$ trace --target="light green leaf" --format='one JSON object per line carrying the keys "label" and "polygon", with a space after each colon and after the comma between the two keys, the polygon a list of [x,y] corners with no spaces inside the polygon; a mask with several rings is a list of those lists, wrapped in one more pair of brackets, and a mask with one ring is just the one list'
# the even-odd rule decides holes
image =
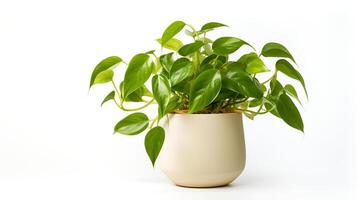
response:
{"label": "light green leaf", "polygon": [[93,86],[95,84],[106,83],[111,81],[114,75],[114,74],[113,70],[107,70],[103,71],[96,76]]}
{"label": "light green leaf", "polygon": [[299,112],[293,101],[290,99],[291,98],[284,93],[282,94],[281,94],[277,103],[277,108],[279,115],[286,123],[292,127],[304,132],[304,126],[303,121]]}
{"label": "light green leaf", "polygon": [[144,85],[144,84],[149,78],[151,74],[153,69],[153,65],[154,65],[149,55],[145,54],[136,54],[132,59],[128,65],[124,78],[124,86],[123,84],[124,90],[124,98],[128,97],[130,94],[136,90]]}
{"label": "light green leaf", "polygon": [[104,99],[101,104],[101,106],[106,102],[110,100],[113,100],[115,97],[115,91],[113,91],[109,93]]}
{"label": "light green leaf", "polygon": [[261,73],[262,72],[266,72],[270,71],[265,65],[264,63],[259,57],[256,53],[252,52],[253,53],[249,53],[242,56],[241,57],[237,62],[245,65],[245,71],[251,74]]}
{"label": "light green leaf", "polygon": [[188,77],[192,75],[193,71],[193,67],[192,63],[189,59],[185,58],[178,58],[173,64],[170,73],[170,81],[172,86],[174,86],[176,85]]}
{"label": "light green leaf", "polygon": [[95,81],[97,77],[100,73],[109,69],[113,69],[115,66],[121,62],[122,62],[122,59],[116,56],[111,56],[101,61],[95,68],[92,73],[90,83],[90,87],[95,84]]}
{"label": "light green leaf", "polygon": [[145,148],[148,155],[151,161],[153,166],[155,165],[155,162],[160,152],[164,142],[165,138],[165,131],[162,127],[158,126],[153,128],[146,134],[145,141]]}
{"label": "light green leaf", "polygon": [[[163,46],[164,48],[176,51],[182,47],[183,45],[183,43],[178,39],[172,38],[166,42]],[[157,39],[157,40],[161,45],[161,39]]]}
{"label": "light green leaf", "polygon": [[212,48],[215,54],[220,55],[227,55],[232,53],[239,49],[242,45],[246,45],[250,46],[254,49],[251,45],[244,41],[238,38],[232,37],[221,37],[214,41],[212,45]]}
{"label": "light green leaf", "polygon": [[143,113],[134,113],[129,115],[117,123],[114,129],[115,132],[120,133],[126,135],[135,135],[140,133],[144,131],[147,127],[149,123],[149,120],[147,116]]}
{"label": "light green leaf", "polygon": [[171,88],[170,85],[169,81],[165,76],[159,75],[155,75],[152,79],[152,88],[153,94],[155,99],[158,104],[158,110],[159,118],[161,118],[166,114],[165,112],[170,99]]}
{"label": "light green leaf", "polygon": [[170,72],[172,64],[174,63],[173,56],[173,52],[166,54],[160,56],[159,60],[165,71]]}
{"label": "light green leaf", "polygon": [[288,84],[286,85],[285,85],[284,89],[286,92],[288,94],[297,100],[300,104],[301,106],[302,104],[295,89],[292,85]]}
{"label": "light green leaf", "polygon": [[204,24],[201,29],[200,32],[207,32],[214,29],[215,28],[222,27],[226,27],[227,25],[221,23],[215,22],[211,22]]}
{"label": "light green leaf", "polygon": [[166,28],[161,38],[161,45],[164,45],[172,38],[177,34],[184,28],[185,24],[183,21],[175,21]]}
{"label": "light green leaf", "polygon": [[204,44],[202,41],[195,41],[195,42],[188,44],[185,45],[181,47],[178,51],[178,53],[182,56],[186,56],[195,52],[199,50]]}
{"label": "light green leaf", "polygon": [[307,88],[306,90],[305,82],[302,76],[288,61],[284,59],[281,59],[276,62],[276,69],[281,72],[290,77],[291,78],[292,78],[299,81],[303,87],[306,95],[308,99],[308,97]]}
{"label": "light green leaf", "polygon": [[293,57],[290,53],[287,48],[282,45],[278,43],[272,42],[265,44],[262,50],[261,54],[266,57],[277,57],[290,58],[294,63],[295,61]]}
{"label": "light green leaf", "polygon": [[221,75],[219,71],[215,69],[210,69],[201,73],[194,81],[191,89],[189,105],[189,113],[193,113],[199,111],[203,109],[211,103],[212,103],[219,93],[220,92],[222,83],[221,82]]}

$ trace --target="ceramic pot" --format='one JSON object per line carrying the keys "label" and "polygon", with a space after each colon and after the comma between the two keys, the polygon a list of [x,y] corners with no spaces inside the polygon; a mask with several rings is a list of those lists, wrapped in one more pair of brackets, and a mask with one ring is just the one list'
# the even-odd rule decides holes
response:
{"label": "ceramic pot", "polygon": [[188,187],[215,187],[227,185],[236,179],[242,172],[245,166],[245,147],[244,134],[242,120],[242,114],[238,113],[227,113],[223,114],[170,114],[165,125],[166,132],[165,141],[160,154],[160,166],[162,170],[176,185]]}

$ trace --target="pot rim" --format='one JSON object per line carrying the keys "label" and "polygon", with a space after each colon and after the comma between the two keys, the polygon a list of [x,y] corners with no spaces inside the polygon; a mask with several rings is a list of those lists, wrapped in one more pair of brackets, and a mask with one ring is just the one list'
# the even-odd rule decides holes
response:
{"label": "pot rim", "polygon": [[233,115],[237,114],[240,115],[243,113],[241,112],[230,112],[228,113],[168,113],[168,115],[192,115],[190,116],[195,115],[226,115],[235,114]]}

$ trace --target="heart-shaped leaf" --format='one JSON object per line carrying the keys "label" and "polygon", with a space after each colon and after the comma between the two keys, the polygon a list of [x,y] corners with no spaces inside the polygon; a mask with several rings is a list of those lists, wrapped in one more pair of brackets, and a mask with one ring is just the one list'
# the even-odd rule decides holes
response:
{"label": "heart-shaped leaf", "polygon": [[183,21],[175,21],[166,28],[161,38],[161,45],[164,45],[172,38],[177,34],[184,28],[185,24]]}
{"label": "heart-shaped leaf", "polygon": [[195,42],[188,44],[185,45],[181,47],[178,51],[178,53],[182,56],[186,56],[195,52],[199,50],[204,44],[202,41],[195,41]]}
{"label": "heart-shaped leaf", "polygon": [[[164,48],[176,51],[182,47],[183,45],[183,43],[179,40],[175,38],[172,38],[166,42],[163,46]],[[161,45],[161,42],[162,44],[161,39],[157,39],[157,40]]]}
{"label": "heart-shaped leaf", "polygon": [[[124,100],[127,102],[142,102],[144,101],[142,97],[145,96],[150,97],[154,96],[152,94],[145,85],[137,89],[126,97]],[[123,94],[124,89],[123,86],[123,82],[121,82],[120,85],[120,89]]]}
{"label": "heart-shaped leaf", "polygon": [[207,32],[216,28],[221,27],[226,27],[227,25],[221,23],[215,22],[210,22],[205,24],[201,27],[200,33],[201,32]]}
{"label": "heart-shaped leaf", "polygon": [[252,52],[253,53],[249,53],[242,56],[241,57],[237,62],[245,65],[245,71],[251,74],[261,73],[262,72],[266,72],[270,71],[265,65],[264,63],[259,57],[256,53]]}
{"label": "heart-shaped leaf", "polygon": [[179,96],[175,95],[171,96],[165,112],[168,113],[172,112],[179,108],[182,105],[182,101]]}
{"label": "heart-shaped leaf", "polygon": [[255,80],[249,74],[245,72],[239,67],[232,67],[225,71],[224,73],[223,84],[223,88],[227,88],[228,89],[239,93],[245,96],[249,97],[260,98],[263,96],[263,92],[259,83]]}
{"label": "heart-shaped leaf", "polygon": [[128,97],[130,94],[139,88],[143,86],[146,81],[147,81],[151,74],[153,69],[153,65],[154,65],[149,55],[145,54],[136,54],[131,60],[126,71],[124,78],[124,86],[123,84],[124,90],[124,98]]}
{"label": "heart-shaped leaf", "polygon": [[113,100],[115,97],[115,91],[113,91],[109,93],[104,99],[101,104],[101,106],[106,102],[110,100]]}
{"label": "heart-shaped leaf", "polygon": [[151,161],[153,166],[155,165],[155,162],[160,152],[164,142],[165,138],[165,131],[162,127],[158,126],[153,128],[146,134],[145,139],[145,148],[148,155]]}
{"label": "heart-shaped leaf", "polygon": [[155,99],[158,104],[158,110],[159,118],[163,117],[166,113],[165,112],[170,99],[171,88],[170,85],[169,81],[165,76],[159,75],[155,75],[152,79],[152,87],[153,95]]}
{"label": "heart-shaped leaf", "polygon": [[144,131],[147,127],[149,123],[149,120],[147,116],[143,113],[134,113],[129,115],[117,123],[114,129],[115,132],[120,133],[126,135],[135,135],[140,133]]}
{"label": "heart-shaped leaf", "polygon": [[95,68],[92,73],[90,83],[90,87],[95,84],[97,76],[102,72],[108,70],[108,69],[112,69],[118,64],[123,61],[122,60],[122,59],[116,56],[111,56],[101,61]]}
{"label": "heart-shaped leaf", "polygon": [[96,84],[106,83],[111,81],[114,75],[114,74],[113,70],[107,70],[103,71],[97,75],[93,85]]}
{"label": "heart-shaped leaf", "polygon": [[176,85],[188,77],[192,75],[193,71],[193,67],[192,63],[189,59],[185,58],[178,58],[173,64],[171,68],[170,75],[170,81],[172,86],[174,86]]}
{"label": "heart-shaped leaf", "polygon": [[277,108],[279,115],[286,123],[292,127],[304,132],[304,126],[303,121],[299,112],[297,108],[289,96],[284,93],[282,94],[281,94],[277,103]]}
{"label": "heart-shaped leaf", "polygon": [[265,44],[262,50],[261,54],[266,57],[277,57],[290,58],[294,63],[295,61],[293,57],[290,53],[287,48],[282,45],[278,43],[272,42]]}
{"label": "heart-shaped leaf", "polygon": [[291,78],[292,78],[299,81],[303,87],[306,95],[308,98],[307,88],[306,90],[305,82],[302,76],[288,61],[284,59],[281,59],[276,62],[276,69],[281,72],[290,77]]}
{"label": "heart-shaped leaf", "polygon": [[221,37],[214,41],[212,45],[212,48],[215,54],[220,55],[227,55],[232,53],[238,50],[242,45],[246,45],[250,46],[254,49],[251,45],[244,41],[238,38],[232,37]]}
{"label": "heart-shaped leaf", "polygon": [[201,73],[194,81],[191,89],[189,105],[189,113],[193,113],[201,110],[207,106],[211,103],[212,103],[219,93],[221,88],[221,75],[219,71],[215,69],[210,69]]}

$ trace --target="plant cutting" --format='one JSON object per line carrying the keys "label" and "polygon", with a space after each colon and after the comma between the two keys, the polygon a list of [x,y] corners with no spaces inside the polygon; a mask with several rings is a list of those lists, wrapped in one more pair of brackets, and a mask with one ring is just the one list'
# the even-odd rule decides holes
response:
{"label": "plant cutting", "polygon": [[[145,148],[153,167],[160,153],[161,168],[174,183],[178,185],[191,187],[209,187],[227,185],[240,175],[245,165],[245,148],[242,115],[252,119],[259,115],[270,113],[282,120],[288,125],[302,132],[304,131],[304,124],[296,104],[300,102],[297,90],[290,82],[283,84],[277,77],[287,76],[295,83],[299,84],[307,97],[307,91],[303,77],[298,71],[295,59],[284,45],[274,42],[266,43],[258,53],[251,44],[240,38],[226,36],[213,39],[208,36],[214,29],[228,27],[224,24],[216,22],[205,23],[199,30],[182,21],[175,21],[168,26],[157,41],[160,46],[159,51],[153,50],[134,55],[129,62],[125,62],[121,57],[113,56],[103,59],[94,69],[90,80],[90,88],[95,85],[107,83],[112,85],[113,89],[103,100],[102,104],[111,101],[121,110],[129,113],[125,118],[120,120],[114,127],[114,132],[126,135],[135,135],[146,132],[145,141]],[[114,81],[114,71],[117,66],[126,68],[123,80],[119,82]],[[153,117],[140,110],[152,105],[157,106],[157,111]],[[177,36],[185,29],[185,34],[193,40],[185,45]],[[275,66],[269,67],[265,64],[264,59],[275,59]],[[240,51],[245,48],[245,52]]]}

